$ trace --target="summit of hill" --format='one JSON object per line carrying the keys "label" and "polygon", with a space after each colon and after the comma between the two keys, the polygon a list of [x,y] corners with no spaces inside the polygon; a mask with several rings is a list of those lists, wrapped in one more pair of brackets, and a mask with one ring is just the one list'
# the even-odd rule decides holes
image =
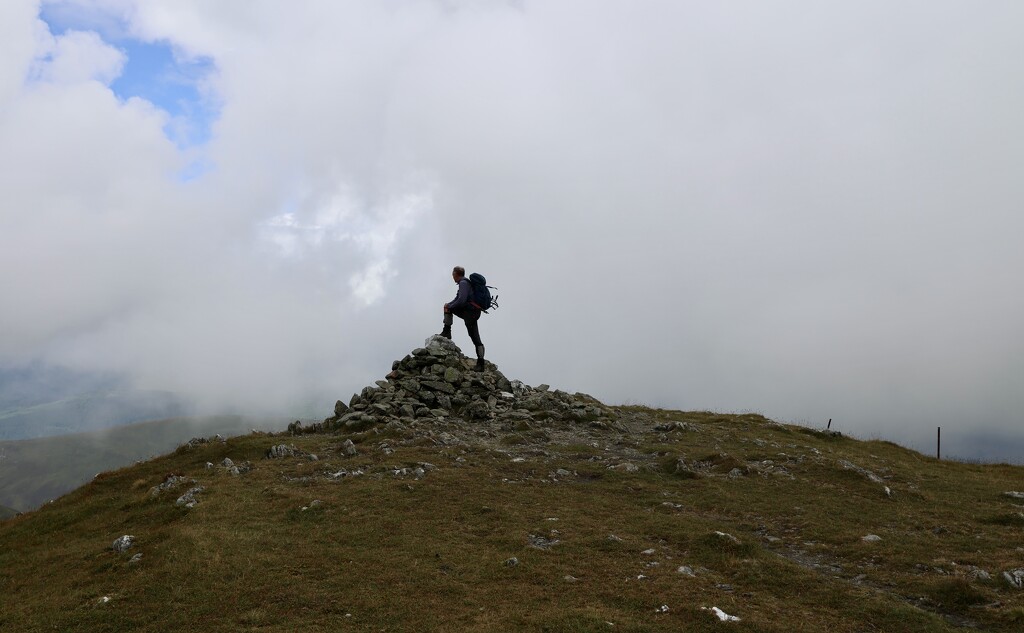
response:
{"label": "summit of hill", "polygon": [[0,629],[7,631],[70,630],[109,631],[888,631],[1021,630],[1024,612],[1024,467],[939,461],[885,441],[860,441],[829,431],[779,424],[759,415],[675,411],[605,404],[592,397],[510,379],[490,362],[481,373],[451,340],[433,337],[391,366],[390,373],[345,401],[339,400],[323,422],[291,425],[287,432],[193,439],[170,454],[107,473],[41,509],[0,522]]}

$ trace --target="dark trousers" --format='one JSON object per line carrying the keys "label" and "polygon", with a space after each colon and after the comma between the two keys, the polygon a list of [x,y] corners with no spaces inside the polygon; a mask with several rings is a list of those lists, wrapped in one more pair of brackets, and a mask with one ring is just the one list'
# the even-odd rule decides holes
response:
{"label": "dark trousers", "polygon": [[469,335],[475,346],[483,346],[479,333],[478,322],[481,312],[475,308],[469,306],[467,307],[457,308],[444,314],[444,326],[449,329],[453,322],[453,315],[458,317],[464,320]]}

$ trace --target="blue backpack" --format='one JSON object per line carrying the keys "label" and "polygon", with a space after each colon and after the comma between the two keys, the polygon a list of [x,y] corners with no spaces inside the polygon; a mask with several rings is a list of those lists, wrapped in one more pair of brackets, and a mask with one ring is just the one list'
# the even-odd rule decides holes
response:
{"label": "blue backpack", "polygon": [[497,309],[499,306],[497,302],[498,297],[496,294],[492,297],[490,289],[498,290],[495,287],[487,286],[486,279],[482,274],[477,273],[473,273],[469,275],[472,291],[471,303],[485,313],[489,309]]}

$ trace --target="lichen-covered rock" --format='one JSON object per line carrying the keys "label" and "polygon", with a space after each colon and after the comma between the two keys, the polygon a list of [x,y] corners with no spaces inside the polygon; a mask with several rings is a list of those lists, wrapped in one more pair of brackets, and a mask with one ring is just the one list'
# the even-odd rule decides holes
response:
{"label": "lichen-covered rock", "polygon": [[206,490],[203,486],[197,486],[188,490],[187,492],[177,499],[175,505],[179,506],[183,506],[187,508],[192,508],[196,506],[199,501],[196,495],[198,495]]}
{"label": "lichen-covered rock", "polygon": [[184,444],[179,447],[180,449],[190,450],[202,445],[209,443],[208,439],[200,437],[193,437]]}
{"label": "lichen-covered rock", "polygon": [[155,486],[150,489],[149,493],[151,497],[155,497],[166,491],[171,490],[187,482],[192,484],[195,481],[186,477],[172,474],[166,477],[162,483]]}
{"label": "lichen-covered rock", "polygon": [[424,347],[429,354],[443,356],[453,355],[457,356],[462,354],[461,349],[451,340],[439,335],[434,335],[426,339]]}
{"label": "lichen-covered rock", "polygon": [[1024,568],[1017,569],[1003,572],[1003,576],[1004,578],[1010,586],[1016,589],[1024,589]]}
{"label": "lichen-covered rock", "polygon": [[456,384],[462,381],[462,373],[457,369],[453,367],[447,367],[444,371],[444,380],[449,383]]}
{"label": "lichen-covered rock", "polygon": [[446,394],[451,395],[455,393],[455,389],[450,383],[434,380],[425,380],[420,383],[422,387],[442,392]]}
{"label": "lichen-covered rock", "polygon": [[296,446],[281,444],[273,446],[267,451],[266,456],[268,458],[274,459],[279,458],[293,457],[301,455],[302,453]]}
{"label": "lichen-covered rock", "polygon": [[490,407],[488,407],[487,403],[482,401],[473,401],[467,405],[464,411],[464,415],[472,419],[479,420],[488,418],[490,415]]}
{"label": "lichen-covered rock", "polygon": [[131,535],[123,535],[123,536],[116,538],[111,547],[116,553],[123,553],[132,547],[135,542],[135,536]]}

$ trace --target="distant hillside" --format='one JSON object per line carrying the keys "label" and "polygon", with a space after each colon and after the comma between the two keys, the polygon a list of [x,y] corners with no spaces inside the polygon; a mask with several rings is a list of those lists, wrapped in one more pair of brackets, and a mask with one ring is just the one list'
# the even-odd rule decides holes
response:
{"label": "distant hillside", "polygon": [[10,518],[17,515],[18,511],[7,507],[0,504],[0,520]]}
{"label": "distant hillside", "polygon": [[0,441],[0,504],[28,510],[60,496],[87,482],[99,472],[122,467],[136,461],[165,453],[194,436],[208,436],[218,433],[227,436],[246,432],[253,428],[280,430],[285,424],[232,416],[168,419],[123,426],[103,431],[17,441]]}
{"label": "distant hillside", "polygon": [[189,408],[180,398],[171,393],[155,391],[110,391],[74,395],[59,400],[0,410],[0,440],[11,440],[53,436],[104,429],[140,421],[184,416],[188,414]]}
{"label": "distant hillside", "polygon": [[859,441],[831,433],[775,423],[761,416],[611,407],[589,397],[508,380],[491,363],[483,373],[449,344],[435,340],[398,362],[387,378],[365,389],[323,422],[277,435],[254,434],[180,447],[171,454],[99,476],[69,495],[0,525],[0,631],[58,630],[233,633],[237,631],[529,631],[574,632],[632,631],[859,632],[942,633],[966,629],[1016,633],[1024,627],[1024,561],[1020,553],[1024,514],[1024,467],[943,462],[884,441]]}

